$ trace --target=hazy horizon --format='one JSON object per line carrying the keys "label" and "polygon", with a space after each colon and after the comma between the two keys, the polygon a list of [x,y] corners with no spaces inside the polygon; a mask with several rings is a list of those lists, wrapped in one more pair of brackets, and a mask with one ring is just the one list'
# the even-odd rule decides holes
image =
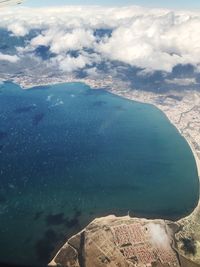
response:
{"label": "hazy horizon", "polygon": [[181,0],[175,1],[170,0],[166,2],[158,0],[150,0],[152,1],[144,0],[123,0],[125,1],[119,0],[89,0],[84,0],[86,1],[80,0],[74,0],[73,3],[69,0],[57,0],[59,1],[49,0],[44,1],[36,0],[26,0],[24,3],[25,6],[38,7],[45,6],[72,5],[89,5],[114,6],[118,6],[137,5],[147,7],[163,8],[178,9],[192,9],[192,10],[196,9],[200,9],[200,1],[196,0],[190,1],[183,0],[182,2]]}

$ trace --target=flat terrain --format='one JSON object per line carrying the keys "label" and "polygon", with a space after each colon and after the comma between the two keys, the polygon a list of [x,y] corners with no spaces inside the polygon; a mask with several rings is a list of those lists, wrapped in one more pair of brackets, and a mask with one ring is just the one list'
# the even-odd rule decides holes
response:
{"label": "flat terrain", "polygon": [[89,267],[118,266],[124,267],[133,266],[180,266],[179,259],[176,252],[172,247],[174,242],[173,239],[174,231],[178,229],[178,225],[177,224],[162,220],[150,220],[125,217],[108,216],[98,219],[96,219],[90,224],[80,233],[70,238],[66,244],[61,249],[49,265],[54,267],[55,265],[72,267],[85,266]]}
{"label": "flat terrain", "polygon": [[79,233],[68,240],[66,244],[59,250],[57,254],[49,264],[49,266],[82,267],[100,267],[107,266],[111,267],[119,266],[123,267],[134,266],[170,266],[193,267],[199,266],[200,263],[199,258],[200,253],[199,238],[200,228],[197,221],[196,212],[189,217],[177,222],[172,222],[164,220],[152,220],[133,218],[128,216],[122,217],[109,216],[96,219],[92,222],[84,229]]}

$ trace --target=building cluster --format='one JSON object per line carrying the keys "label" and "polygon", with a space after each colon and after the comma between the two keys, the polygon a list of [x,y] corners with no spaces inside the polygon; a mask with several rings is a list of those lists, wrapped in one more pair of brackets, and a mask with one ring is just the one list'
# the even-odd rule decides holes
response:
{"label": "building cluster", "polygon": [[177,258],[175,252],[172,251],[172,250],[160,247],[155,249],[155,253],[156,253],[159,259],[162,264],[167,264],[169,263],[174,266],[177,266],[178,262],[177,263]]}
{"label": "building cluster", "polygon": [[113,86],[114,82],[112,76],[108,75],[103,78],[104,79],[98,78],[94,78],[96,79],[90,78],[78,78],[72,74],[70,75],[60,75],[56,77],[52,76],[46,76],[46,75],[35,78],[35,76],[31,76],[26,75],[22,76],[21,75],[13,77],[7,77],[7,79],[12,80],[16,83],[20,84],[22,88],[29,88],[37,86],[42,86],[54,84],[63,83],[81,82],[86,84],[90,86],[91,88],[96,89],[105,88],[107,89]]}
{"label": "building cluster", "polygon": [[138,223],[128,224],[123,224],[116,226],[112,227],[111,231],[112,231],[114,239],[115,244],[120,250],[126,259],[131,261],[137,266],[152,266],[153,263],[158,262],[163,265],[170,266],[179,266],[179,264],[175,253],[169,244],[164,247],[153,245],[151,242],[151,237],[149,233],[148,225],[143,225]]}
{"label": "building cluster", "polygon": [[130,246],[122,248],[121,250],[123,254],[126,258],[126,259],[130,259],[134,260],[137,264],[140,263],[144,264],[146,266],[151,266],[151,264],[157,260],[153,251],[151,247],[146,244],[139,244],[141,245],[134,246]]}
{"label": "building cluster", "polygon": [[147,240],[147,236],[143,229],[139,223],[133,223],[135,224],[125,225],[127,224],[122,224],[118,226],[112,227],[112,231],[114,235],[115,243],[118,247],[122,247],[121,246],[130,244],[135,243],[133,244],[141,243],[145,242]]}

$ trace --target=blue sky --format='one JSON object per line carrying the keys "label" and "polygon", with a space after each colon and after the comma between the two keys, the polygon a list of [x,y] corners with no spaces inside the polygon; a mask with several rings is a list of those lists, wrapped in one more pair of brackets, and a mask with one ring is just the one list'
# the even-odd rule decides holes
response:
{"label": "blue sky", "polygon": [[26,0],[26,1],[25,5],[32,6],[61,5],[65,4],[76,5],[80,4],[81,5],[92,5],[90,4],[97,5],[110,5],[114,6],[119,5],[139,5],[153,7],[163,7],[180,9],[184,8],[191,9],[196,9],[194,8],[200,9],[200,0],[170,0],[166,1],[162,0]]}

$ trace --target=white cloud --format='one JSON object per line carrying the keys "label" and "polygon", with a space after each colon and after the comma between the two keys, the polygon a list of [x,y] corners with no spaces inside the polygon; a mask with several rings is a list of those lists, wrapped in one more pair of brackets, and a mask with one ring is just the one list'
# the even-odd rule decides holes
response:
{"label": "white cloud", "polygon": [[30,44],[31,46],[36,47],[40,45],[50,46],[50,48],[51,52],[59,54],[63,52],[66,52],[70,50],[80,50],[84,48],[85,47],[89,48],[92,47],[95,41],[95,38],[92,31],[90,30],[80,29],[82,28],[75,29],[70,32],[66,32],[63,30],[59,30],[55,28],[46,31],[39,35],[33,39],[32,40]]}
{"label": "white cloud", "polygon": [[60,53],[64,51],[73,50],[80,50],[85,47],[89,48],[92,47],[93,42],[94,44],[95,39],[92,32],[90,31],[86,31],[83,29],[75,29],[73,32],[69,33],[67,33],[59,38],[58,40],[54,41],[51,47],[51,51],[55,53]]}
{"label": "white cloud", "polygon": [[159,247],[161,247],[166,248],[170,246],[170,239],[165,230],[164,227],[159,224],[154,223],[150,223],[149,222],[148,227],[150,238],[150,240],[154,246]]}
{"label": "white cloud", "polygon": [[187,86],[196,85],[197,83],[196,79],[194,78],[176,78],[169,80],[170,79],[165,79],[165,82],[169,84],[176,84],[182,86]]}
{"label": "white cloud", "polygon": [[198,33],[200,26],[200,15],[198,19],[188,18],[186,21],[182,18],[180,23],[180,16],[170,12],[167,14],[160,14],[160,16],[145,16],[136,17],[126,25],[118,27],[113,33],[112,38],[106,38],[97,49],[109,59],[118,60],[133,65],[150,70],[161,70],[170,72],[175,65],[180,64],[191,64],[198,65],[200,61],[199,59],[200,53],[200,37]]}
{"label": "white cloud", "polygon": [[11,63],[16,63],[19,59],[19,57],[15,55],[11,55],[3,54],[0,52],[0,61],[7,61]]}
{"label": "white cloud", "polygon": [[29,30],[26,28],[25,24],[16,22],[14,23],[13,23],[9,25],[8,25],[7,29],[9,30],[7,31],[11,31],[15,36],[26,36],[24,35],[28,34]]}
{"label": "white cloud", "polygon": [[[17,36],[24,36],[32,29],[40,29],[41,33],[30,41],[24,50],[17,50],[21,52],[31,51],[40,45],[50,46],[50,51],[58,55],[54,63],[57,62],[61,68],[67,70],[71,69],[80,68],[84,68],[93,59],[83,54],[85,48],[93,50],[97,57],[107,60],[116,60],[145,69],[145,72],[151,72],[157,70],[171,72],[173,67],[179,64],[191,64],[195,66],[198,71],[200,68],[200,12],[178,11],[173,11],[162,9],[150,9],[139,7],[119,7],[121,8],[68,6],[69,7],[47,8],[40,8],[36,9],[26,8],[21,8],[13,10],[6,10],[1,16],[0,27],[6,28]],[[97,28],[113,29],[112,37],[107,37],[97,38],[93,35],[93,31]],[[65,55],[69,50],[79,50],[80,54],[78,58],[73,58]]]}
{"label": "white cloud", "polygon": [[84,51],[82,51],[78,56],[74,57],[69,54],[66,55],[65,53],[57,55],[57,56],[52,58],[50,61],[49,66],[53,67],[54,66],[58,66],[61,71],[67,72],[71,72],[88,67],[92,66],[94,63],[98,63],[101,61],[101,57],[98,55],[94,53],[90,54]]}
{"label": "white cloud", "polygon": [[76,70],[84,68],[86,65],[90,63],[89,59],[88,58],[81,55],[80,55],[76,58],[72,57],[68,55],[64,57],[63,56],[59,56],[53,59],[52,62],[53,63],[57,65],[58,64],[61,70],[64,71],[68,72],[72,72]]}
{"label": "white cloud", "polygon": [[95,77],[99,76],[97,70],[97,68],[95,67],[91,68],[90,68],[86,70],[86,71],[89,77],[90,76]]}

